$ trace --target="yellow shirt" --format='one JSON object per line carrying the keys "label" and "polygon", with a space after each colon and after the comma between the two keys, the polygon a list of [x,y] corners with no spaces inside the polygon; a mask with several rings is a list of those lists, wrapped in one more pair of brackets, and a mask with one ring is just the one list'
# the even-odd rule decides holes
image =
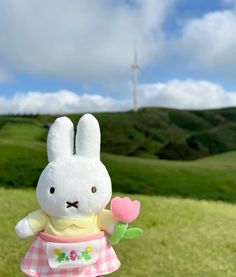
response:
{"label": "yellow shirt", "polygon": [[47,233],[58,236],[74,237],[84,235],[89,235],[94,234],[102,230],[107,231],[112,227],[114,221],[113,220],[111,212],[105,209],[100,212],[94,216],[77,218],[75,217],[64,218],[60,217],[50,217],[45,213],[41,210],[36,210],[38,211],[33,212],[27,216],[28,221],[31,228],[35,233],[42,231],[44,231]]}

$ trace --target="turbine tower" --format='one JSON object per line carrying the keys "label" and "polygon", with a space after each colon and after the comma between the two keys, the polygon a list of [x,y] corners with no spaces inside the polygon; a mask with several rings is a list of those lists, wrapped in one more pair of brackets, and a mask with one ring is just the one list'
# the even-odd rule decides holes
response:
{"label": "turbine tower", "polygon": [[137,99],[137,86],[138,76],[138,72],[140,69],[138,62],[138,59],[137,50],[135,46],[134,51],[134,60],[132,66],[131,64],[132,74],[132,85],[133,101],[133,111],[136,112],[138,108]]}

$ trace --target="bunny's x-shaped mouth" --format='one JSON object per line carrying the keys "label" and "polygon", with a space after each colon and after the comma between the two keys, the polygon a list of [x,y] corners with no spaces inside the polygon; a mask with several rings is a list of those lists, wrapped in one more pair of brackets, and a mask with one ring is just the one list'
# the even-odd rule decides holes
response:
{"label": "bunny's x-shaped mouth", "polygon": [[67,206],[67,208],[73,207],[78,208],[78,201],[72,203],[70,202],[66,202]]}

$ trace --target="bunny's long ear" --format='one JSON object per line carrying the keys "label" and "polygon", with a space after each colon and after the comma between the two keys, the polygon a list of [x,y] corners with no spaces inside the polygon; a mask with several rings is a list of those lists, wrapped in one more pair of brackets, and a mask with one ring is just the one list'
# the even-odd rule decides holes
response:
{"label": "bunny's long ear", "polygon": [[56,119],[50,128],[47,139],[47,151],[49,163],[59,158],[67,156],[73,155],[74,143],[74,129],[73,124],[69,118],[65,117],[61,117]]}
{"label": "bunny's long ear", "polygon": [[100,159],[100,143],[101,137],[99,124],[96,118],[91,114],[84,114],[79,121],[77,128],[76,139],[76,154],[81,156]]}

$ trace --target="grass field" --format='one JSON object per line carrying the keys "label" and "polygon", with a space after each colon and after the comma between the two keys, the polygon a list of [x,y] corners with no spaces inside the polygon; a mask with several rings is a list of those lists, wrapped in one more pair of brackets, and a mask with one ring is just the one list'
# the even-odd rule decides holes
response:
{"label": "grass field", "polygon": [[[176,277],[230,277],[236,276],[236,206],[219,202],[189,200],[150,196],[131,195],[132,198],[136,198],[140,200],[142,204],[142,210],[140,218],[134,224],[144,229],[144,235],[132,241],[123,241],[115,247],[117,253],[122,263],[122,268],[111,276],[125,276]],[[4,276],[13,277],[22,276],[19,271],[19,264],[26,250],[30,244],[31,239],[23,240],[17,238],[14,232],[14,226],[17,221],[28,213],[38,208],[35,198],[35,192],[31,189],[20,190],[14,189],[0,189],[0,220],[1,224],[0,233],[0,276]]]}

